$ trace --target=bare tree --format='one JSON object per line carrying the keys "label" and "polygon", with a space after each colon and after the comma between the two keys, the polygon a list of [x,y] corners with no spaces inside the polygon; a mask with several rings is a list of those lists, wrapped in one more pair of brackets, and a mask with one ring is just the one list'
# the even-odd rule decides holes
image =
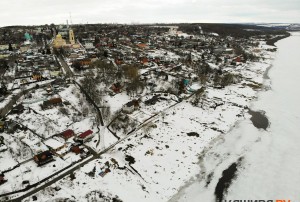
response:
{"label": "bare tree", "polygon": [[138,72],[138,67],[134,65],[127,65],[123,67],[125,77],[130,80],[132,81],[136,80],[139,75]]}
{"label": "bare tree", "polygon": [[97,84],[94,80],[94,79],[90,77],[86,77],[80,82],[82,83],[82,87],[87,93],[94,102],[100,104],[102,100],[102,95],[101,97],[100,91],[97,90]]}

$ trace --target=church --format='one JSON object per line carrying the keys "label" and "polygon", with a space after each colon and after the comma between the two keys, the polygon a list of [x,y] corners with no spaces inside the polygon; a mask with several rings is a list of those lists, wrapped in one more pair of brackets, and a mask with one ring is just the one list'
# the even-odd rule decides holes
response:
{"label": "church", "polygon": [[62,47],[67,46],[74,48],[79,48],[80,46],[80,45],[76,43],[75,38],[75,37],[74,33],[72,29],[69,29],[69,40],[67,44],[67,41],[64,39],[63,38],[61,34],[57,34],[52,44],[54,48],[58,48]]}

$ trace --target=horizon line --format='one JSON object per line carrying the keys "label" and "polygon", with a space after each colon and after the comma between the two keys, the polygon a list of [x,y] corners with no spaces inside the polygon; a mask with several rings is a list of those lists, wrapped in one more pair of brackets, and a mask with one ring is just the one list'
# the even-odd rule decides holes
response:
{"label": "horizon line", "polygon": [[[148,25],[163,24],[167,25],[172,24],[246,24],[251,25],[270,24],[300,24],[300,23],[294,22],[293,23],[289,22],[155,22],[151,23],[135,22],[128,23],[114,22],[106,22],[90,23],[86,22],[88,23],[72,23],[72,25],[103,25],[107,24],[124,25]],[[13,27],[27,27],[42,26],[54,24],[55,25],[67,25],[67,23],[49,23],[51,24],[46,23],[44,24],[30,24],[32,25],[26,24],[28,25],[22,24],[14,24],[10,25],[0,26],[0,28]]]}

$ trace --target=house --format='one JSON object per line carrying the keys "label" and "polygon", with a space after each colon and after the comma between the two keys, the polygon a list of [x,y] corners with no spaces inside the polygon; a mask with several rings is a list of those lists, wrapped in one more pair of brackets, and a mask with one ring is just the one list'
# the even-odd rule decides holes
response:
{"label": "house", "polygon": [[65,141],[74,136],[75,134],[73,130],[69,129],[65,131],[60,134],[60,135]]}
{"label": "house", "polygon": [[11,111],[12,114],[21,114],[24,110],[24,106],[21,104],[18,105],[14,107],[13,108]]}
{"label": "house", "polygon": [[89,66],[91,63],[91,59],[89,58],[83,58],[85,59],[81,59],[77,61],[79,62],[81,66]]}
{"label": "house", "polygon": [[92,130],[88,130],[82,133],[73,140],[84,143],[93,138],[94,136],[93,132]]}
{"label": "house", "polygon": [[0,136],[0,152],[6,151],[7,149],[7,147],[4,142],[4,137],[2,136]]}
{"label": "house", "polygon": [[42,74],[38,72],[33,72],[32,77],[33,80],[39,81],[43,79]]}
{"label": "house", "polygon": [[234,52],[235,51],[231,48],[226,48],[224,52],[226,54],[233,54]]}
{"label": "house", "polygon": [[141,49],[144,49],[148,48],[148,45],[144,43],[140,43],[136,45]]}
{"label": "house", "polygon": [[16,122],[11,121],[7,121],[9,122],[6,122],[6,127],[8,128],[6,128],[8,133],[13,133],[17,130],[19,126]]}
{"label": "house", "polygon": [[115,93],[120,93],[123,87],[124,86],[120,86],[122,85],[118,82],[114,84],[109,88]]}
{"label": "house", "polygon": [[241,62],[242,60],[241,56],[237,56],[234,60],[236,62]]}
{"label": "house", "polygon": [[81,150],[79,146],[77,145],[75,145],[71,147],[70,151],[76,154],[76,155],[81,153]]}
{"label": "house", "polygon": [[45,140],[44,143],[49,149],[56,152],[60,150],[66,146],[65,144],[57,140],[52,138],[52,139]]}
{"label": "house", "polygon": [[7,88],[5,84],[3,83],[5,82],[2,82],[0,88],[0,95],[6,95],[7,93]]}
{"label": "house", "polygon": [[159,95],[156,95],[154,96],[148,100],[145,101],[145,104],[148,105],[152,105],[157,104],[155,103],[159,101]]}
{"label": "house", "polygon": [[108,168],[105,168],[105,170],[101,170],[99,173],[100,176],[103,177],[108,173],[112,171]]}
{"label": "house", "polygon": [[116,64],[119,65],[123,64],[124,62],[122,58],[116,58],[115,61]]}
{"label": "house", "polygon": [[53,158],[53,154],[48,150],[34,156],[34,160],[38,165],[39,166],[43,165],[50,162],[54,160]]}
{"label": "house", "polygon": [[183,81],[182,81],[184,85],[184,86],[188,86],[189,84],[189,80],[187,79],[183,79]]}
{"label": "house", "polygon": [[5,178],[4,174],[0,174],[0,185],[8,181],[6,180],[5,180],[4,176]]}
{"label": "house", "polygon": [[95,48],[92,42],[85,42],[85,44],[84,45],[86,49],[94,49]]}
{"label": "house", "polygon": [[21,53],[27,52],[30,48],[30,46],[26,45],[22,45],[19,50],[20,50]]}
{"label": "house", "polygon": [[43,108],[41,109],[45,109],[56,105],[62,105],[62,99],[60,98],[52,98],[52,99],[44,101],[41,107]]}
{"label": "house", "polygon": [[0,121],[0,132],[4,132],[5,126],[5,122],[4,121]]}
{"label": "house", "polygon": [[139,101],[135,99],[125,104],[122,109],[123,112],[129,114],[133,112],[135,110],[139,108]]}
{"label": "house", "polygon": [[147,57],[142,57],[144,58],[141,58],[140,62],[142,62],[140,63],[144,65],[148,65],[148,63],[149,61]]}

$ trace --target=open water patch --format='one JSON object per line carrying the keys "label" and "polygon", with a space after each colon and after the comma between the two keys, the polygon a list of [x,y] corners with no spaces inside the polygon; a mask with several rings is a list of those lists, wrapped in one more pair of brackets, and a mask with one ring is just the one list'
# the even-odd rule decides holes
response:
{"label": "open water patch", "polygon": [[255,127],[257,128],[261,128],[265,130],[269,127],[269,121],[265,114],[265,112],[261,111],[252,111],[250,108],[248,112],[252,117],[250,119]]}
{"label": "open water patch", "polygon": [[238,161],[230,165],[227,169],[223,171],[222,176],[219,180],[215,189],[216,202],[223,202],[224,197],[227,193],[230,186],[234,178],[235,179],[236,177],[238,168],[240,165],[243,159],[242,157],[238,159]]}

